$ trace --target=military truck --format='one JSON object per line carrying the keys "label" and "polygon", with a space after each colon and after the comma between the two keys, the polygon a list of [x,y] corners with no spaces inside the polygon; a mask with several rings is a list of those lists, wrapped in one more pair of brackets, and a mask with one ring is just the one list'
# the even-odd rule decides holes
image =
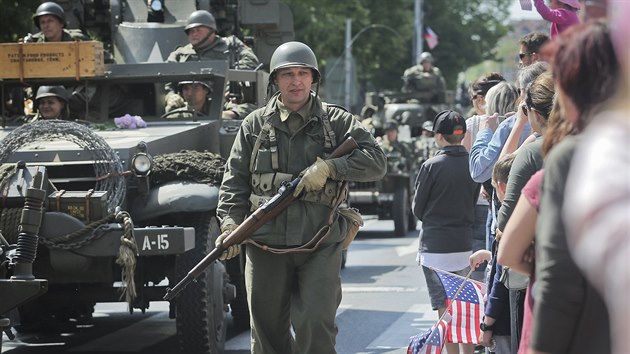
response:
{"label": "military truck", "polygon": [[[0,163],[7,172],[0,175],[3,197],[0,207],[0,228],[6,242],[0,242],[1,270],[0,293],[27,300],[31,296],[12,283],[21,240],[18,227],[23,210],[31,208],[25,192],[39,186],[47,193],[42,204],[41,226],[35,241],[36,253],[32,265],[33,277],[47,280],[46,293],[25,303],[16,303],[16,310],[2,308],[0,326],[14,326],[19,331],[49,331],[90,320],[94,303],[128,301],[130,313],[136,308],[143,312],[155,301],[162,301],[167,286],[175,284],[214,247],[214,241],[220,232],[216,212],[222,164],[227,156],[241,121],[221,119],[226,83],[245,82],[258,103],[265,101],[268,74],[263,70],[228,70],[228,61],[205,61],[182,63],[161,63],[171,50],[186,43],[184,28],[188,16],[195,10],[204,9],[214,13],[222,34],[239,33],[240,26],[250,28],[250,42],[262,63],[267,63],[277,45],[292,39],[292,16],[287,6],[277,1],[189,1],[167,2],[138,0],[115,1],[56,1],[64,7],[68,28],[79,27],[101,39],[117,64],[106,64],[103,75],[86,78],[65,77],[13,79],[0,78],[2,93],[18,87],[45,85],[84,86],[86,92],[99,92],[89,103],[88,114],[77,122],[41,121],[25,124],[22,116],[8,116],[2,99],[2,128],[0,132]],[[230,310],[236,326],[245,327],[250,325],[243,277],[244,259],[243,255],[227,262],[216,262],[171,302],[169,316],[174,319],[181,351],[196,353],[221,353],[225,344],[227,315]],[[198,81],[212,84],[209,115],[185,109],[166,115],[163,107],[165,82]],[[121,92],[133,109],[127,119],[140,117],[147,127],[138,129],[114,128],[112,111],[117,110],[115,96]]]}
{"label": "military truck", "polygon": [[371,214],[378,215],[379,219],[394,220],[394,236],[405,236],[409,230],[415,230],[417,223],[417,219],[413,214],[411,206],[414,190],[414,181],[420,166],[426,158],[426,151],[418,148],[423,129],[440,111],[452,108],[453,100],[453,92],[448,90],[443,91],[429,85],[416,84],[425,90],[413,92],[367,92],[365,99],[365,105],[361,111],[363,122],[376,138],[383,135],[385,126],[389,123],[394,122],[398,125],[399,133],[399,140],[407,144],[413,153],[412,161],[401,161],[405,158],[396,153],[388,155],[388,172],[382,181],[367,183],[354,183],[349,185],[349,200],[353,207],[357,208],[364,214]]}

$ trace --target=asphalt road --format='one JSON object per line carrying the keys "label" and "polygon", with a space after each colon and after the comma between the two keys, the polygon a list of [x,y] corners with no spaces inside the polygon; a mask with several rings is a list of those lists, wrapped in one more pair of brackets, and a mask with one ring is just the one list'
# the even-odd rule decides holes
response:
{"label": "asphalt road", "polygon": [[[409,337],[430,327],[437,319],[437,314],[431,310],[422,271],[415,261],[417,246],[417,231],[411,231],[404,238],[393,237],[393,222],[368,219],[365,226],[350,247],[346,267],[341,271],[343,286],[343,299],[337,314],[339,333],[337,340],[337,350],[339,354],[370,354],[405,353]],[[33,335],[20,335],[11,341],[4,334],[2,353],[18,354],[61,353],[85,354],[112,353],[173,354],[178,352],[174,321],[168,318],[168,302],[152,303],[150,309],[144,314],[137,311],[129,315],[125,304],[97,304],[94,316],[94,325],[81,327],[63,334]],[[229,325],[225,354],[249,354],[249,331],[237,332]]]}

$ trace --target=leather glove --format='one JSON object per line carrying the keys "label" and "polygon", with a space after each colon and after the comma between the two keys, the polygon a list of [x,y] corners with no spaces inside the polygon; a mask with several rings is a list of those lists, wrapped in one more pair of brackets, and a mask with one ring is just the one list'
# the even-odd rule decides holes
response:
{"label": "leather glove", "polygon": [[186,103],[183,98],[180,95],[173,93],[166,95],[165,104],[165,112],[169,112],[177,108],[185,107]]}
{"label": "leather glove", "polygon": [[[227,260],[236,257],[240,252],[240,244],[236,244],[228,247],[224,251],[219,258],[221,260]],[[234,231],[238,225],[230,224],[222,228],[222,234],[217,238],[215,242],[215,246],[217,247],[222,244],[224,239]]]}
{"label": "leather glove", "polygon": [[304,173],[294,192],[294,196],[299,196],[303,190],[307,192],[317,191],[323,188],[325,184],[327,179],[330,175],[330,169],[327,162],[318,157],[315,163],[308,168]]}

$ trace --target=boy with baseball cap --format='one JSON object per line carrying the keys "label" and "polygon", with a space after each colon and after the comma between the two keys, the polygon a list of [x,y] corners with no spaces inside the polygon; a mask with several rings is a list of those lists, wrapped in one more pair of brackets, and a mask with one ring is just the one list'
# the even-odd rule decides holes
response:
{"label": "boy with baseball cap", "polygon": [[[469,258],[472,252],[474,208],[479,191],[479,184],[473,181],[469,172],[469,159],[468,152],[461,143],[466,131],[466,120],[456,111],[446,110],[437,114],[433,123],[434,138],[439,148],[435,156],[425,161],[421,167],[415,182],[415,193],[413,203],[413,212],[422,222],[418,260],[423,269],[433,309],[441,316],[446,309],[446,292],[433,268],[467,276],[469,269]],[[462,353],[473,353],[473,344],[461,344]],[[457,352],[457,344],[446,343],[448,353]]]}

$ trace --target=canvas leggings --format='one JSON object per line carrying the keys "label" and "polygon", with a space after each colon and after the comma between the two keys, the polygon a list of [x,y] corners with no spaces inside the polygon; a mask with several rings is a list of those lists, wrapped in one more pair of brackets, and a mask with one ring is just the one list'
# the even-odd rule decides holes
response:
{"label": "canvas leggings", "polygon": [[[338,330],[335,322],[336,312],[342,297],[340,272],[342,253],[342,243],[322,245],[312,253],[273,254],[251,245],[246,248],[247,258],[245,272],[245,278],[251,317],[251,354],[335,354],[336,337]],[[293,328],[295,337],[291,332]]]}

